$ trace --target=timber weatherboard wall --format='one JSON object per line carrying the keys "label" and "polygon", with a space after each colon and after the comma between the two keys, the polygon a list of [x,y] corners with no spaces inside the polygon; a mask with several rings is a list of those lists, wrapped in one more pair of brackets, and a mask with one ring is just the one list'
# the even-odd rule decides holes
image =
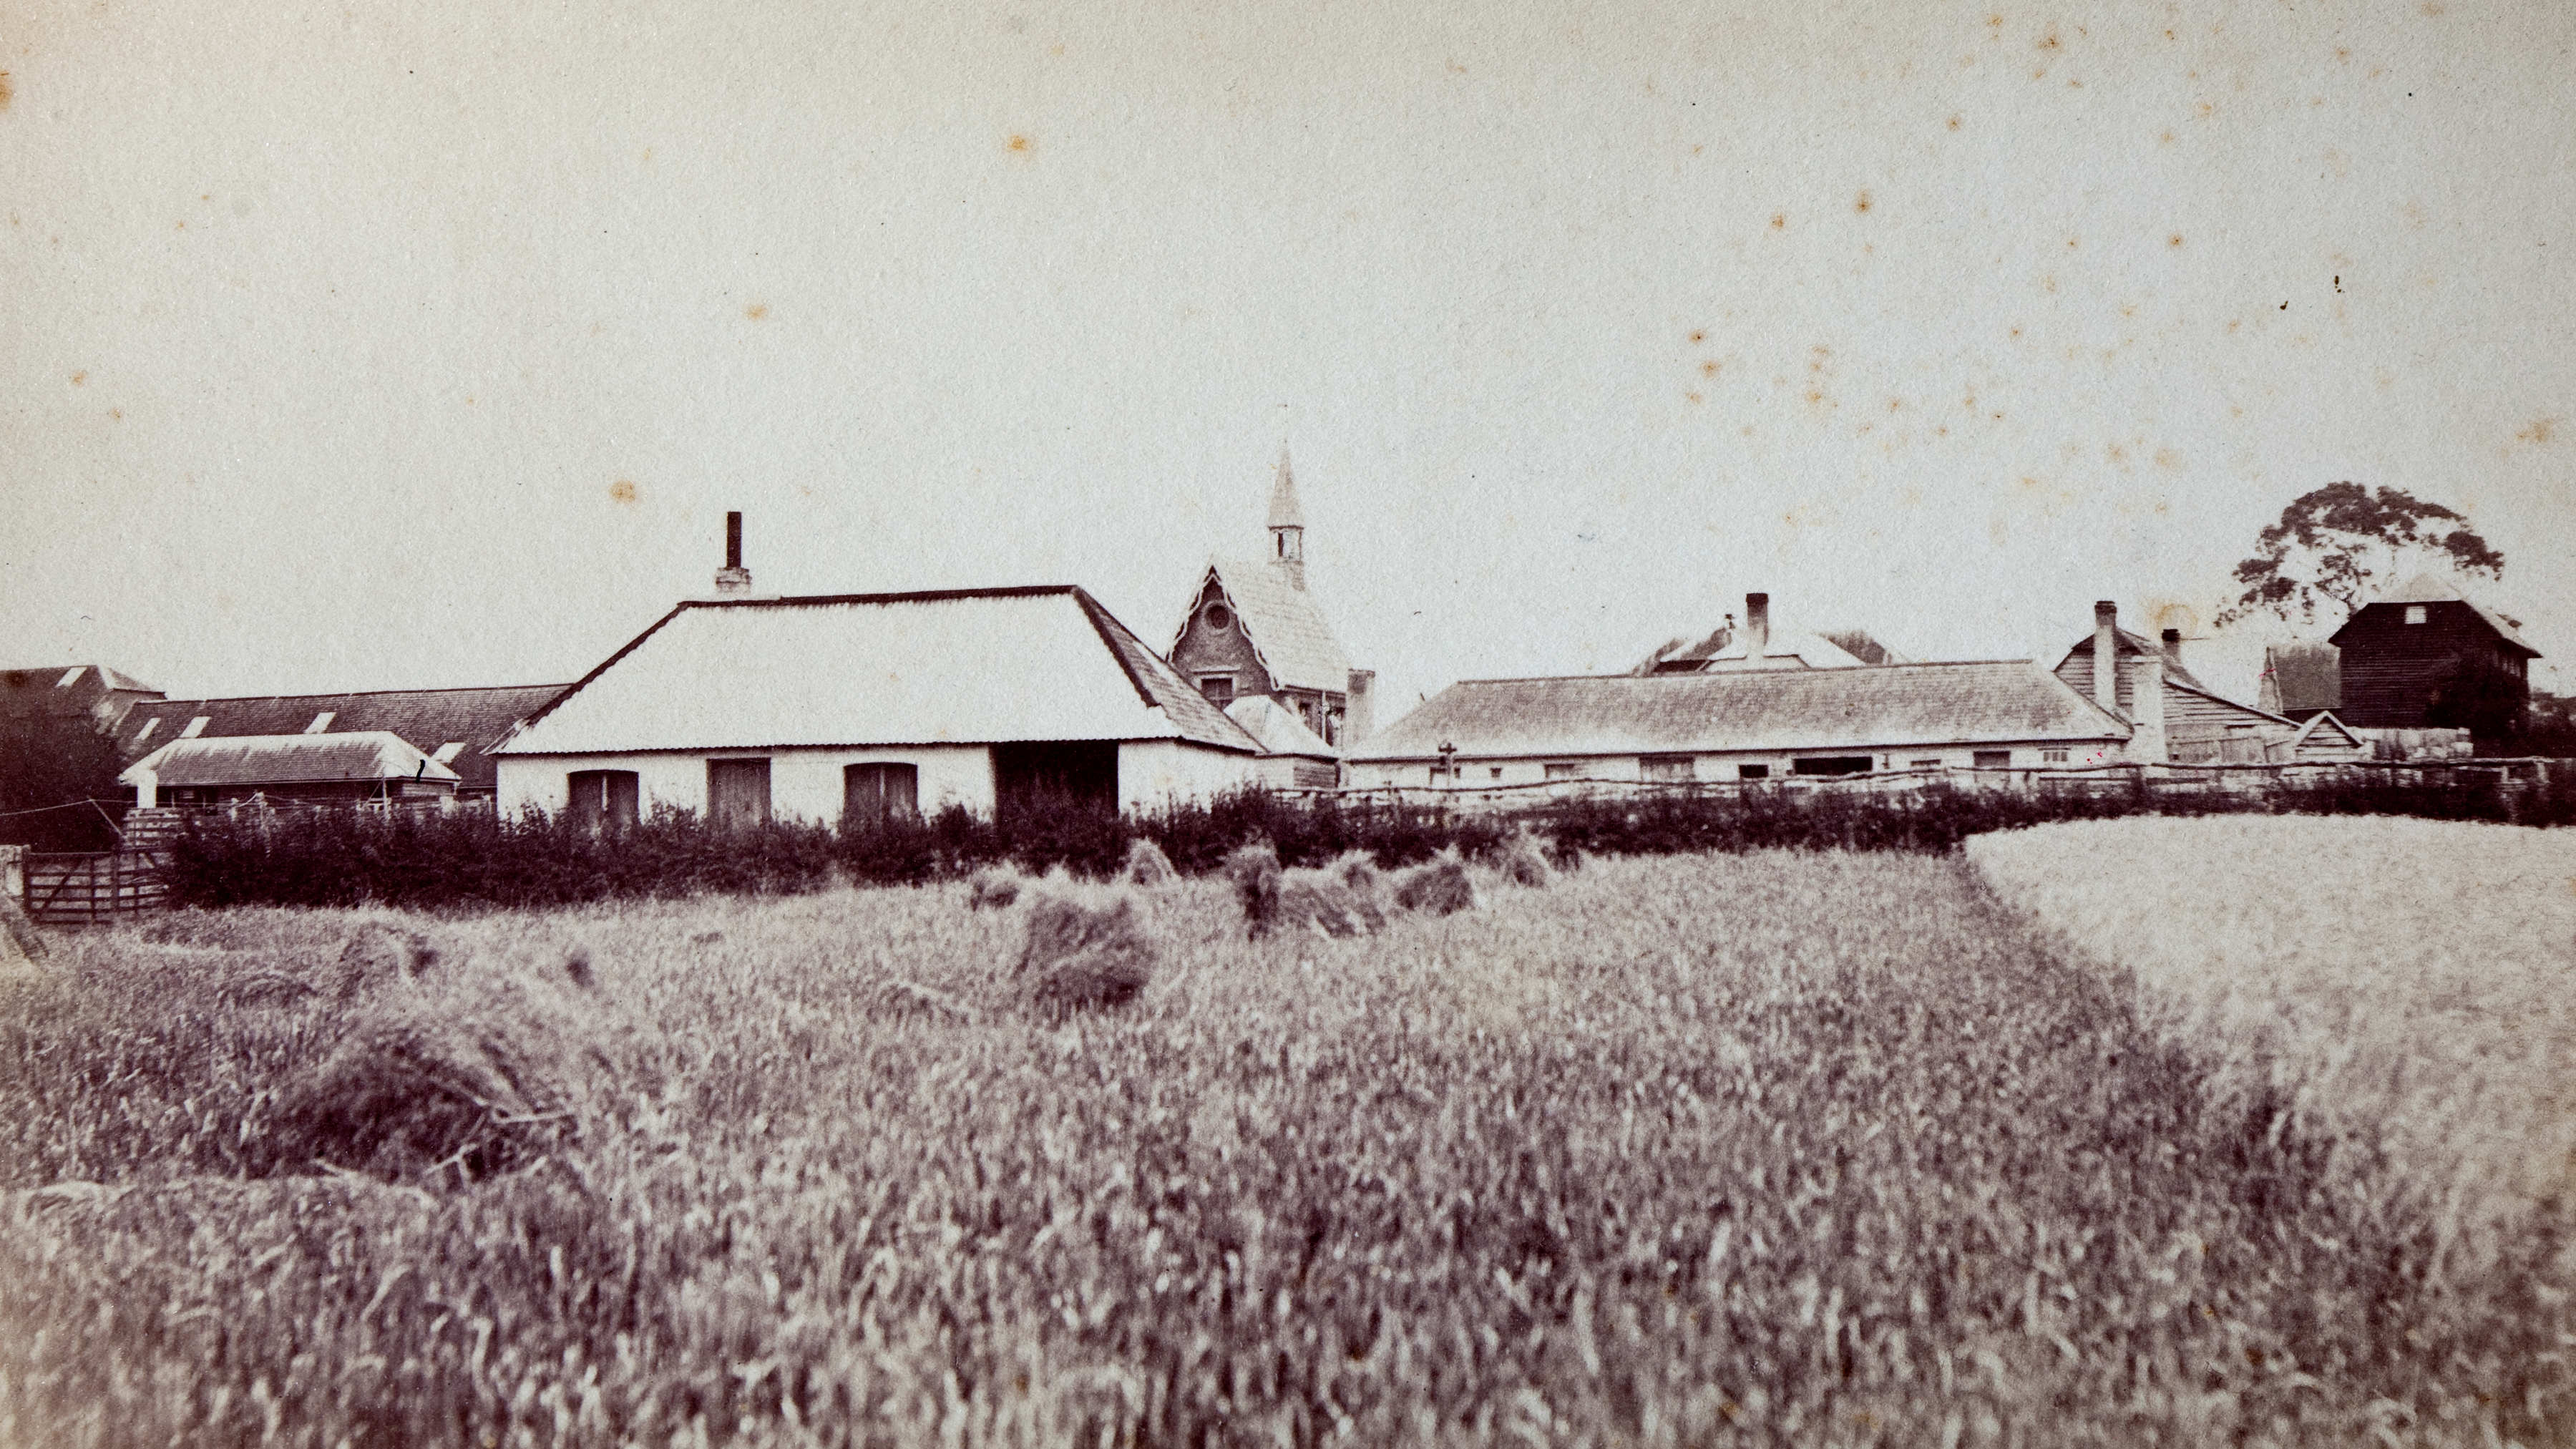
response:
{"label": "timber weatherboard wall", "polygon": [[[2525,650],[2501,636],[2472,605],[2463,600],[2374,603],[2357,612],[2331,638],[2339,650],[2341,705],[2335,712],[2345,724],[2358,728],[2425,728],[2435,723],[2429,717],[2435,694],[2463,659],[2483,655],[2528,687]],[[2405,623],[2409,609],[2422,609],[2422,623]]]}

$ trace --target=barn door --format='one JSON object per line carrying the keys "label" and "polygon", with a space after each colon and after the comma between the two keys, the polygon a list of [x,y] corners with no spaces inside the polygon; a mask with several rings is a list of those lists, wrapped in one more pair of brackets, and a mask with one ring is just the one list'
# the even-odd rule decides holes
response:
{"label": "barn door", "polygon": [[709,820],[720,829],[745,829],[766,825],[771,817],[770,759],[720,759],[708,761]]}
{"label": "barn door", "polygon": [[905,763],[866,763],[845,767],[844,828],[876,828],[890,820],[914,817],[918,811],[917,765]]}

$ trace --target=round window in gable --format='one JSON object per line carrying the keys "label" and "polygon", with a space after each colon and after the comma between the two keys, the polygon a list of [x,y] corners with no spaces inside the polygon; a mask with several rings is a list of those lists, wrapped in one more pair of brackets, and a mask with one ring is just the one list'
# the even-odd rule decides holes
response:
{"label": "round window in gable", "polygon": [[1231,629],[1234,623],[1234,616],[1224,603],[1211,603],[1202,610],[1202,618],[1206,626],[1213,631],[1221,632]]}

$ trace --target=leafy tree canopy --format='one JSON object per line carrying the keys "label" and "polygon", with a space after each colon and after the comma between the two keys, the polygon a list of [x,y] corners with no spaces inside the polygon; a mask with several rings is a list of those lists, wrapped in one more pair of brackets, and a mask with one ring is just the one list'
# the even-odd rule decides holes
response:
{"label": "leafy tree canopy", "polygon": [[2390,487],[2373,488],[2347,481],[2327,484],[2296,499],[2258,537],[2255,553],[2235,566],[2234,575],[2244,592],[2217,616],[2221,625],[2261,613],[2307,622],[2332,605],[2346,618],[2406,574],[2431,564],[2455,572],[2500,578],[2504,560],[2456,511]]}

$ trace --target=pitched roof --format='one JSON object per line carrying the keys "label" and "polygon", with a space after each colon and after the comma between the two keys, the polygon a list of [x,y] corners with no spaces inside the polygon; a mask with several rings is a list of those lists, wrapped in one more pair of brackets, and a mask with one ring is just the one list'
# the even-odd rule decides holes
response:
{"label": "pitched roof", "polygon": [[0,717],[23,718],[31,716],[84,713],[111,692],[158,694],[155,689],[106,666],[55,664],[0,668]]}
{"label": "pitched roof", "polygon": [[855,745],[1178,739],[1250,753],[1257,745],[1085,592],[1069,585],[994,589],[684,602],[560,695],[495,751],[510,755]]}
{"label": "pitched roof", "polygon": [[1305,725],[1298,715],[1264,694],[1240,696],[1226,706],[1224,713],[1260,743],[1263,754],[1307,757],[1332,760],[1339,758],[1339,752]]}
{"label": "pitched roof", "polygon": [[2325,641],[2295,641],[2268,645],[2265,654],[2262,689],[2264,707],[2285,715],[2298,712],[2341,708],[2340,648]]}
{"label": "pitched roof", "polygon": [[1660,648],[1639,667],[1639,673],[1710,672],[1784,667],[1845,668],[1861,666],[1865,661],[1823,635],[1803,630],[1774,628],[1766,638],[1761,660],[1752,660],[1740,628],[1722,628],[1694,645],[1677,639]]}
{"label": "pitched roof", "polygon": [[498,768],[486,751],[567,687],[559,683],[522,686],[149,701],[136,705],[119,725],[119,753],[131,761],[179,735],[195,717],[209,720],[198,736],[207,739],[304,734],[320,715],[331,715],[322,735],[385,731],[400,737],[416,749],[434,756],[450,743],[463,745],[447,761],[468,791],[494,789]]}
{"label": "pitched roof", "polygon": [[389,731],[175,739],[146,755],[119,774],[120,783],[137,784],[147,772],[163,786],[268,785],[405,780],[458,781],[458,774]]}
{"label": "pitched roof", "polygon": [[1452,686],[1370,739],[1351,755],[1354,760],[1434,759],[1445,742],[1465,758],[1712,751],[1855,749],[1952,743],[2126,738],[2130,729],[2029,660],[1654,675],[1467,681]]}
{"label": "pitched roof", "polygon": [[[2441,602],[2465,603],[2509,643],[2522,649],[2532,657],[2541,657],[2538,650],[2519,635],[2520,621],[2493,610],[2467,596],[2455,580],[2427,570],[2367,606]],[[2343,632],[2338,628],[2335,638]]]}
{"label": "pitched roof", "polygon": [[[2116,629],[2115,657],[2137,655],[2160,655],[2164,653],[2161,643],[2125,629]],[[2167,680],[2180,683],[2199,692],[2219,697],[2177,660],[2167,657],[2163,674]],[[2088,632],[2070,648],[2057,667],[2063,669],[2067,661],[2077,658],[2091,659],[2094,651],[2094,636]]]}
{"label": "pitched roof", "polygon": [[2293,754],[2313,741],[2353,748],[2367,748],[2366,743],[2329,710],[2320,712],[2308,720],[2292,738],[2290,749]]}
{"label": "pitched roof", "polygon": [[[1243,632],[1264,668],[1280,687],[1340,693],[1347,691],[1350,668],[1347,658],[1309,593],[1295,586],[1283,568],[1260,561],[1212,560],[1193,599],[1203,596],[1208,580],[1215,580],[1241,621]],[[1176,650],[1190,623],[1186,615],[1172,641]]]}

